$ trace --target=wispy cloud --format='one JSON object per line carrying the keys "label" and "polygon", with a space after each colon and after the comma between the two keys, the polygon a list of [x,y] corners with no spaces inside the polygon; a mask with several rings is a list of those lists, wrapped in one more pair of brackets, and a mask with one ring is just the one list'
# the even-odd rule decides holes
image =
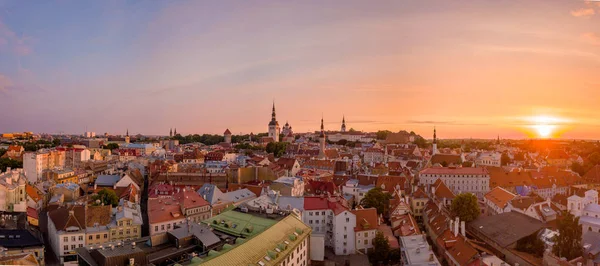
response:
{"label": "wispy cloud", "polygon": [[593,45],[600,46],[600,35],[597,34],[592,32],[587,32],[589,33],[583,33],[581,36],[582,40]]}
{"label": "wispy cloud", "polygon": [[570,12],[572,16],[577,17],[588,18],[594,15],[595,15],[595,10],[592,8],[579,8],[581,9],[574,10]]}
{"label": "wispy cloud", "polygon": [[12,81],[8,77],[1,74],[0,75],[0,93],[5,94],[7,94],[13,87],[14,86]]}
{"label": "wispy cloud", "polygon": [[407,120],[406,123],[409,124],[431,125],[444,125],[465,126],[486,126],[491,124],[481,123],[471,123],[456,121],[449,121],[421,120]]}
{"label": "wispy cloud", "polygon": [[32,48],[30,44],[32,40],[32,38],[28,36],[22,35],[24,36],[19,36],[4,23],[0,19],[0,51],[2,51],[2,47],[9,47],[15,54],[19,56],[23,56],[28,55],[32,53]]}

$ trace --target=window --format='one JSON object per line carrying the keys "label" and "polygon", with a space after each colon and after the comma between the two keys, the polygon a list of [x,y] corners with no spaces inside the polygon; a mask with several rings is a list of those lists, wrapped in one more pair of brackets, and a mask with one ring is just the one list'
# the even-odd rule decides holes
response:
{"label": "window", "polygon": [[347,239],[347,235],[344,235],[344,239]]}
{"label": "window", "polygon": [[312,216],[314,214],[311,212],[309,212],[309,216]]}
{"label": "window", "polygon": [[137,234],[137,228],[134,228],[133,230],[134,234]]}
{"label": "window", "polygon": [[83,244],[79,244],[79,248],[82,248],[83,246]]}
{"label": "window", "polygon": [[100,239],[100,235],[98,235],[100,234],[96,235],[96,239]]}
{"label": "window", "polygon": [[348,218],[346,218],[346,222],[349,222],[350,219]]}
{"label": "window", "polygon": [[68,245],[64,245],[63,248],[65,252],[68,250]]}
{"label": "window", "polygon": [[93,240],[93,236],[91,234],[89,237],[89,240]]}
{"label": "window", "polygon": [[364,240],[364,244],[367,245],[368,245],[368,240]]}
{"label": "window", "polygon": [[130,233],[130,229],[127,229],[126,232],[127,235],[131,234]]}
{"label": "window", "polygon": [[119,221],[119,226],[123,226],[123,221]]}
{"label": "window", "polygon": [[169,230],[171,228],[171,224],[167,224],[167,229]]}
{"label": "window", "polygon": [[163,225],[165,224],[161,225],[161,230],[165,230],[165,225]]}
{"label": "window", "polygon": [[119,235],[123,235],[123,230],[119,230]]}
{"label": "window", "polygon": [[318,224],[319,224],[319,220],[315,220],[315,223]]}
{"label": "window", "polygon": [[104,234],[104,239],[107,239],[108,238],[108,234]]}
{"label": "window", "polygon": [[71,249],[74,250],[76,247],[76,245],[71,245]]}
{"label": "window", "polygon": [[72,236],[71,239],[72,242],[75,242],[76,240],[75,236]]}
{"label": "window", "polygon": [[309,224],[312,224],[314,222],[311,220],[309,220]]}
{"label": "window", "polygon": [[68,237],[64,237],[63,240],[64,242],[68,242]]}
{"label": "window", "polygon": [[325,215],[325,211],[322,211],[322,215],[324,216]]}

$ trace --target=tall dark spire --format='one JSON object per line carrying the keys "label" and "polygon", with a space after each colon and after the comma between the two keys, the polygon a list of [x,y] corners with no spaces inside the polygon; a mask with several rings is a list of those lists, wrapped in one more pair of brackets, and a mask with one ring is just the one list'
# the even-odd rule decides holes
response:
{"label": "tall dark spire", "polygon": [[274,101],[273,100],[272,115],[272,121],[276,121],[276,113]]}
{"label": "tall dark spire", "polygon": [[434,129],[433,142],[435,144],[437,144],[437,142],[436,129],[434,125]]}
{"label": "tall dark spire", "polygon": [[171,138],[173,135],[173,130],[171,127],[169,135]]}
{"label": "tall dark spire", "polygon": [[321,120],[321,125],[320,130],[321,128],[320,137],[323,138],[325,137],[324,128],[324,123],[323,116]]}
{"label": "tall dark spire", "polygon": [[129,136],[128,130],[127,128],[126,135],[127,136]]}

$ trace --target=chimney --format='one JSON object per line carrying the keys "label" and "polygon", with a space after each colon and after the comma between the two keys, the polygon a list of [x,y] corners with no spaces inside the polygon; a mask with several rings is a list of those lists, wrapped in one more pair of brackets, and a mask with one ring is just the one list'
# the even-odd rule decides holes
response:
{"label": "chimney", "polygon": [[430,253],[429,260],[431,262],[435,261],[434,260],[434,254],[432,253]]}
{"label": "chimney", "polygon": [[134,242],[132,242],[132,249],[135,249],[136,247],[136,243]]}
{"label": "chimney", "polygon": [[452,230],[453,230],[453,222],[455,221],[451,220],[449,222],[449,229]]}
{"label": "chimney", "polygon": [[461,230],[461,234],[466,237],[465,225],[465,221],[461,221],[460,224]]}
{"label": "chimney", "polygon": [[460,222],[459,217],[456,217],[454,224],[454,235],[457,236],[459,232],[459,228]]}
{"label": "chimney", "polygon": [[97,188],[97,184],[95,182],[94,186],[94,190],[98,189]]}
{"label": "chimney", "polygon": [[135,264],[135,259],[133,258],[129,258],[129,266],[134,266]]}

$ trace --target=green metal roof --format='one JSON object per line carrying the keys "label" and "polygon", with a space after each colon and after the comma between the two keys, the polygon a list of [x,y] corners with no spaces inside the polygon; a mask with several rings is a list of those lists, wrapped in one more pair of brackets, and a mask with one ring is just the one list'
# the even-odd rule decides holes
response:
{"label": "green metal roof", "polygon": [[276,220],[259,217],[246,213],[234,211],[226,211],[203,222],[207,224],[216,230],[235,236],[241,236],[247,238],[251,237],[262,232],[276,223]]}

